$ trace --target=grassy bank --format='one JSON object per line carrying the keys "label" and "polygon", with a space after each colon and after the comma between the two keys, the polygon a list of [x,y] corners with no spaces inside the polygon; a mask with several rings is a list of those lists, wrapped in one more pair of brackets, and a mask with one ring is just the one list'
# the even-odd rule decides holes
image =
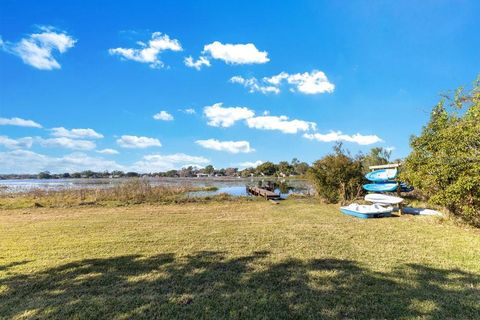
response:
{"label": "grassy bank", "polygon": [[340,214],[335,205],[320,205],[310,199],[285,201],[276,206],[264,201],[212,202],[114,207],[36,208],[0,211],[0,316],[4,318],[118,318],[275,318],[432,318],[475,319],[480,313],[480,233],[476,230],[439,222],[435,217],[408,217],[362,220]]}
{"label": "grassy bank", "polygon": [[224,201],[227,200],[236,200],[227,195],[223,194],[212,197],[204,198],[189,196],[189,192],[204,191],[215,191],[219,189],[214,186],[203,186],[205,187],[192,186],[187,184],[179,186],[154,186],[148,180],[140,179],[132,179],[111,187],[104,188],[49,190],[36,189],[32,191],[20,193],[4,193],[0,195],[0,208],[9,209],[30,208],[47,207],[51,208],[66,207],[89,206],[119,206],[137,204],[161,204],[195,202],[202,202],[209,201],[213,198]]}

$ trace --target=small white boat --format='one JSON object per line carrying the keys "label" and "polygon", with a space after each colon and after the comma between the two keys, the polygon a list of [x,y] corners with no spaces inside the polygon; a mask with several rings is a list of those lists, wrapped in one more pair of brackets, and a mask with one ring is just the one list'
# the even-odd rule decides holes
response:
{"label": "small white boat", "polygon": [[365,200],[369,202],[381,204],[391,205],[395,205],[400,203],[403,202],[403,198],[392,196],[385,195],[381,194],[371,193],[373,194],[368,194],[365,196]]}
{"label": "small white boat", "polygon": [[360,218],[374,218],[391,216],[393,209],[391,206],[387,207],[382,206],[378,204],[368,205],[361,205],[354,203],[348,206],[340,207],[340,211],[345,214],[354,216]]}

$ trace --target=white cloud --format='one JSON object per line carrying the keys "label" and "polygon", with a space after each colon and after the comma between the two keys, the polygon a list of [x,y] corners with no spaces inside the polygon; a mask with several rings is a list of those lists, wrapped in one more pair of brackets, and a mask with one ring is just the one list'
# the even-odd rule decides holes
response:
{"label": "white cloud", "polygon": [[396,148],[393,146],[388,147],[384,148],[387,152],[393,152]]}
{"label": "white cloud", "polygon": [[64,137],[60,137],[56,138],[50,138],[46,139],[42,138],[35,138],[42,146],[55,148],[56,147],[60,148],[64,148],[76,150],[90,150],[95,149],[96,145],[94,142],[87,140],[83,140],[75,139]]}
{"label": "white cloud", "polygon": [[165,111],[161,111],[153,116],[154,119],[156,120],[169,121],[173,121],[174,119],[174,117],[169,113]]}
{"label": "white cloud", "polygon": [[34,121],[30,120],[26,120],[21,118],[16,117],[10,118],[4,118],[0,117],[0,125],[7,125],[16,126],[27,127],[42,128],[42,126],[38,123]]}
{"label": "white cloud", "polygon": [[144,148],[158,146],[156,147],[161,147],[161,143],[158,139],[154,138],[144,137],[140,136],[124,135],[120,137],[122,138],[117,139],[117,144],[122,147],[125,148]]}
{"label": "white cloud", "polygon": [[384,141],[376,135],[362,135],[358,133],[353,135],[348,135],[344,134],[340,131],[332,131],[326,134],[316,133],[309,134],[305,133],[303,137],[311,140],[315,140],[323,142],[344,141],[349,142],[356,143],[360,145],[368,145]]}
{"label": "white cloud", "polygon": [[243,162],[239,163],[239,167],[242,168],[255,168],[265,162],[261,160],[256,160],[258,161],[250,162],[252,161]]}
{"label": "white cloud", "polygon": [[268,52],[264,51],[259,51],[253,43],[243,44],[223,44],[219,41],[215,41],[215,42],[205,45],[203,52],[205,54],[209,54],[212,58],[216,59],[220,59],[229,64],[260,64],[265,63],[269,61]]}
{"label": "white cloud", "polygon": [[237,121],[246,119],[250,118],[254,116],[254,112],[246,107],[222,107],[222,103],[217,103],[211,106],[206,106],[204,109],[204,114],[208,119],[208,125],[218,127],[229,127],[233,125]]}
{"label": "white cloud", "polygon": [[10,138],[6,136],[0,136],[0,146],[4,146],[5,148],[12,149],[25,148],[29,148],[32,146],[34,138],[30,137],[26,137],[15,139]]}
{"label": "white cloud", "polygon": [[167,35],[160,32],[154,32],[149,40],[148,45],[142,42],[136,42],[140,45],[141,49],[127,48],[113,48],[108,50],[111,55],[118,55],[124,59],[131,60],[142,63],[146,63],[153,68],[160,68],[164,66],[164,64],[160,59],[160,54],[164,51],[168,50],[175,51],[183,51],[182,47],[180,43],[177,39],[172,39]]}
{"label": "white cloud", "polygon": [[235,83],[241,84],[242,85],[246,88],[252,93],[256,92],[260,92],[265,94],[268,93],[272,93],[276,94],[280,93],[280,89],[278,87],[270,85],[262,85],[256,78],[252,77],[247,79],[248,78],[244,78],[241,76],[235,76],[230,79],[230,82]]}
{"label": "white cloud", "polygon": [[105,148],[107,149],[97,150],[96,152],[101,154],[114,155],[119,154],[119,152],[117,150],[109,148]]}
{"label": "white cloud", "polygon": [[73,129],[69,130],[63,127],[56,127],[58,128],[54,128],[50,129],[52,136],[59,137],[64,137],[76,139],[77,138],[88,138],[99,139],[104,137],[102,134],[98,133],[94,130],[89,128],[81,129],[83,128]]}
{"label": "white cloud", "polygon": [[187,56],[184,60],[185,65],[189,67],[194,68],[197,70],[199,70],[203,67],[202,66],[210,67],[211,65],[210,61],[205,57],[204,56],[200,56],[198,60],[196,61],[195,62],[191,56],[188,57]]}
{"label": "white cloud", "polygon": [[247,126],[251,128],[261,129],[266,130],[278,130],[284,133],[296,134],[299,131],[305,131],[316,130],[316,124],[313,122],[309,122],[295,119],[290,121],[289,118],[285,116],[259,116],[246,119]]}
{"label": "white cloud", "polygon": [[197,140],[196,143],[205,148],[220,151],[225,151],[231,153],[248,153],[256,151],[250,147],[250,143],[247,141],[220,141],[216,139],[208,139],[206,140]]}
{"label": "white cloud", "polygon": [[175,153],[177,154],[166,155],[154,154],[142,156],[144,157],[141,160],[136,162],[132,167],[132,170],[140,172],[151,172],[166,171],[170,170],[179,169],[185,166],[191,165],[201,167],[211,162],[209,160],[203,157],[199,156],[193,156],[181,153]]}
{"label": "white cloud", "polygon": [[69,35],[65,31],[57,30],[50,26],[43,26],[39,28],[41,33],[35,33],[23,38],[18,43],[3,42],[2,48],[6,51],[20,57],[23,61],[25,63],[41,70],[61,69],[61,66],[53,55],[54,50],[60,53],[64,53],[75,45],[76,40]]}
{"label": "white cloud", "polygon": [[107,160],[100,158],[91,157],[83,153],[75,153],[59,157],[53,157],[25,150],[12,150],[14,151],[0,152],[0,160],[2,173],[36,173],[47,170],[51,172],[59,173],[66,172],[73,172],[87,170],[99,171],[112,170],[126,170],[124,166],[118,164],[114,161]]}
{"label": "white cloud", "polygon": [[278,94],[281,90],[280,88],[284,82],[290,86],[290,91],[295,92],[299,92],[305,94],[312,94],[331,93],[335,90],[335,85],[329,81],[324,72],[316,70],[309,72],[290,74],[283,72],[280,73],[271,77],[265,77],[259,81],[256,77],[245,78],[241,76],[235,76],[230,79],[230,82],[240,84],[247,88],[250,92],[273,93]]}

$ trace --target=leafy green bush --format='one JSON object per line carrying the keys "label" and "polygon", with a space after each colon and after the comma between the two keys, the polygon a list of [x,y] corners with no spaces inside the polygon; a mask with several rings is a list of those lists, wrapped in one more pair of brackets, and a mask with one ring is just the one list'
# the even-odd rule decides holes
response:
{"label": "leafy green bush", "polygon": [[313,185],[314,185],[318,195],[325,201],[330,203],[345,202],[356,198],[362,194],[362,184],[363,180],[362,169],[362,164],[359,158],[353,158],[346,152],[342,148],[342,144],[337,144],[334,148],[334,153],[330,154],[315,162],[308,172],[308,176]]}
{"label": "leafy green bush", "polygon": [[422,191],[432,204],[444,206],[453,214],[473,225],[480,227],[480,77],[470,92],[464,93],[462,88],[458,89],[453,98],[446,96],[434,107],[429,123],[424,127],[420,136],[411,138],[412,153],[406,159],[401,178],[405,180]]}

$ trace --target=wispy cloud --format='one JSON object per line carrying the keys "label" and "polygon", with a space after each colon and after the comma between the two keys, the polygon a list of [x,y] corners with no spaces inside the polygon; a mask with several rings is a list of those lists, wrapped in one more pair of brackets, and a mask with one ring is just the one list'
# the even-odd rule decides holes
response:
{"label": "wispy cloud", "polygon": [[281,88],[283,84],[287,84],[291,92],[297,92],[305,94],[313,94],[332,93],[335,89],[335,85],[329,81],[324,72],[316,70],[312,70],[314,71],[308,72],[291,74],[284,72],[278,74],[270,77],[265,77],[260,80],[254,77],[246,78],[237,75],[231,78],[229,82],[240,84],[249,90],[249,92],[272,93],[277,94],[281,92]]}
{"label": "wispy cloud", "polygon": [[251,161],[242,162],[238,164],[240,168],[254,168],[260,165],[266,161],[258,160],[253,162]]}
{"label": "wispy cloud", "polygon": [[205,148],[220,151],[225,151],[231,153],[248,153],[256,151],[249,145],[251,144],[247,141],[220,141],[216,139],[208,139],[206,140],[197,140],[196,143]]}
{"label": "wispy cloud", "polygon": [[172,39],[167,35],[160,32],[154,32],[147,44],[140,42],[136,42],[141,48],[112,48],[108,50],[111,55],[117,55],[124,59],[148,64],[151,68],[160,68],[164,66],[164,64],[160,59],[160,54],[166,50],[175,51],[183,51],[182,47],[178,39]]}
{"label": "wispy cloud", "polygon": [[171,114],[166,111],[160,111],[160,112],[154,115],[153,118],[156,120],[169,121],[173,121],[174,119],[174,118]]}
{"label": "wispy cloud", "polygon": [[87,140],[74,139],[66,137],[50,138],[46,139],[37,137],[35,140],[41,145],[45,147],[54,148],[63,148],[77,150],[92,150],[96,148],[96,144],[93,141]]}
{"label": "wispy cloud", "polygon": [[246,119],[247,126],[250,128],[253,128],[265,130],[276,130],[280,131],[284,133],[295,134],[300,131],[309,131],[316,130],[316,125],[314,122],[310,122],[302,120],[295,119],[291,120],[286,116],[259,116]]}
{"label": "wispy cloud", "polygon": [[120,147],[127,148],[140,148],[157,147],[161,147],[161,143],[158,139],[154,138],[140,136],[124,135],[117,139],[117,143]]}
{"label": "wispy cloud", "polygon": [[39,33],[33,33],[15,43],[9,42],[7,41],[3,42],[1,47],[6,51],[19,57],[23,60],[24,63],[41,70],[61,69],[61,66],[54,56],[54,52],[56,51],[61,54],[64,53],[74,46],[77,40],[70,36],[65,31],[59,30],[51,26],[41,26],[39,29]]}
{"label": "wispy cloud", "polygon": [[28,120],[16,117],[10,118],[4,118],[0,117],[0,125],[5,125],[18,126],[25,127],[42,128],[42,125],[32,120]]}
{"label": "wispy cloud", "polygon": [[124,166],[120,165],[114,161],[89,156],[83,153],[74,153],[58,157],[54,157],[25,150],[12,150],[14,151],[0,152],[1,173],[36,173],[47,170],[51,172],[59,173],[64,172],[76,172],[86,170],[103,171],[110,170],[126,170]]}
{"label": "wispy cloud", "polygon": [[52,136],[59,137],[65,137],[74,139],[79,138],[87,138],[100,139],[104,137],[103,135],[90,128],[82,128],[70,129],[70,130],[63,127],[58,127],[50,129],[51,133]]}
{"label": "wispy cloud", "polygon": [[188,108],[184,109],[180,109],[178,110],[184,113],[189,114],[191,115],[196,114],[196,110],[192,108]]}
{"label": "wispy cloud", "polygon": [[34,138],[30,137],[24,137],[16,139],[13,139],[6,136],[0,136],[0,146],[2,146],[8,149],[31,148],[32,144],[33,144]]}
{"label": "wispy cloud", "polygon": [[276,86],[265,84],[263,84],[255,78],[254,77],[248,78],[244,78],[241,76],[235,76],[230,79],[230,82],[235,83],[241,84],[242,85],[246,88],[252,93],[256,92],[260,92],[265,94],[268,93],[272,93],[276,94],[280,93],[280,89]]}
{"label": "wispy cloud", "polygon": [[211,65],[210,61],[204,56],[200,56],[195,62],[193,58],[194,57],[188,56],[190,57],[186,57],[184,60],[185,65],[189,67],[194,68],[197,70],[201,70],[201,69],[203,66],[208,67],[212,66]]}
{"label": "wispy cloud", "polygon": [[102,154],[111,155],[115,155],[120,153],[117,150],[109,148],[105,148],[107,149],[98,150],[95,152]]}
{"label": "wispy cloud", "polygon": [[358,133],[353,135],[348,135],[344,134],[340,131],[332,131],[326,134],[316,133],[306,133],[302,136],[305,138],[322,142],[326,142],[341,141],[356,143],[360,145],[368,145],[384,141],[376,135],[363,135]]}

